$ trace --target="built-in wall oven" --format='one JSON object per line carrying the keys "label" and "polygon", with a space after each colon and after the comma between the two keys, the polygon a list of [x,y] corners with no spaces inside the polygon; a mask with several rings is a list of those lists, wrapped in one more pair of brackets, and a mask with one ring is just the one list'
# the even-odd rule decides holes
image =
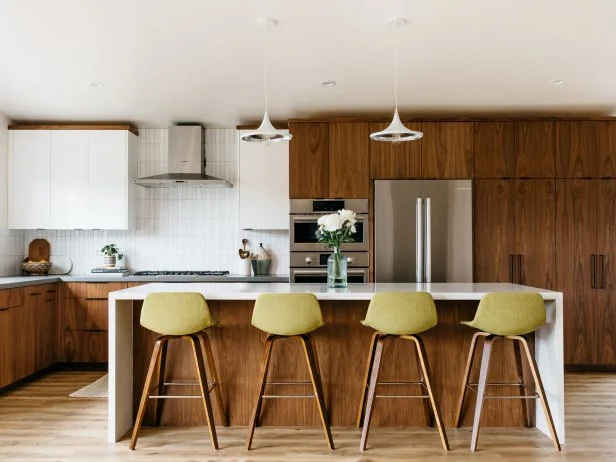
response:
{"label": "built-in wall oven", "polygon": [[342,244],[342,251],[347,258],[348,269],[347,274],[349,283],[363,283],[369,281],[369,230],[368,221],[369,205],[367,199],[292,199],[290,205],[290,283],[327,283],[327,259],[331,253],[331,249],[325,244],[318,242],[318,218],[323,215],[334,213],[342,209],[352,210],[357,213],[356,233],[352,234],[355,242]]}

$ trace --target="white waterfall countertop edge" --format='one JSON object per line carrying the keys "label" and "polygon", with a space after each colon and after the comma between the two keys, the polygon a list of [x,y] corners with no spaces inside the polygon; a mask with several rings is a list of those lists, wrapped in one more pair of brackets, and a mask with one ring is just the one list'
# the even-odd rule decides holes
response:
{"label": "white waterfall countertop edge", "polygon": [[392,292],[425,291],[430,292],[435,300],[480,300],[486,293],[497,292],[539,292],[544,300],[562,300],[562,293],[533,287],[506,283],[388,283],[350,284],[348,288],[338,289],[327,288],[325,284],[256,283],[152,283],[109,293],[110,300],[142,300],[150,293],[159,292],[195,292],[202,293],[208,300],[255,300],[261,293],[314,293],[319,300],[370,300],[373,294],[379,292]]}

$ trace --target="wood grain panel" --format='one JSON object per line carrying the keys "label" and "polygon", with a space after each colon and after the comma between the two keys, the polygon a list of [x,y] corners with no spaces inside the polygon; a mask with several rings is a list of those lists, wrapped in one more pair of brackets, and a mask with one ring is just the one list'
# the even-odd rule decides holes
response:
{"label": "wood grain panel", "polygon": [[85,282],[70,282],[68,283],[64,283],[64,298],[76,298],[107,299],[109,292],[120,290],[127,288],[127,282],[100,282],[102,283],[95,282],[91,283]]}
{"label": "wood grain panel", "polygon": [[80,331],[65,329],[63,338],[65,349],[65,356],[66,362],[95,363],[104,362],[108,361],[108,331]]}
{"label": "wood grain panel", "polygon": [[597,178],[616,178],[616,122],[612,121],[595,121],[594,124],[595,125],[598,138],[597,147]]}
{"label": "wood grain panel", "polygon": [[597,176],[597,155],[598,147],[597,143],[596,122],[586,121],[578,121],[574,122],[556,122],[556,176],[559,178],[592,178]]}
{"label": "wood grain panel", "polygon": [[469,122],[446,122],[440,123],[428,122],[423,124],[422,153],[422,178],[436,179],[473,178],[474,171],[473,152],[473,124]]}
{"label": "wood grain panel", "polygon": [[[372,330],[361,325],[368,305],[368,301],[322,301],[321,305],[326,325],[314,332],[314,337],[331,425],[350,426],[354,424],[361,394],[363,377]],[[247,425],[256,391],[259,361],[265,334],[250,325],[253,301],[209,301],[213,316],[221,323],[215,328],[208,330],[221,382],[221,389],[230,425]],[[467,353],[474,330],[460,325],[459,321],[473,318],[477,302],[438,302],[439,325],[423,335],[433,375],[433,383],[447,426],[452,425]],[[261,425],[319,426],[316,401],[308,399],[282,399],[264,401]],[[373,425],[388,426],[402,426],[425,425],[425,414],[418,400],[379,399],[374,412]],[[297,341],[280,342],[274,349],[269,381],[308,380],[308,373]],[[417,379],[415,357],[409,341],[397,340],[386,345],[383,359],[381,381]],[[156,335],[139,326],[140,306],[137,302],[134,311],[134,403],[138,403],[149,359]],[[203,410],[188,400],[165,400],[161,425],[205,425]],[[522,426],[521,406],[517,400],[491,400],[486,405],[484,424],[490,426]],[[191,380],[195,373],[187,347],[180,342],[169,346],[166,380]],[[515,378],[515,365],[510,346],[497,342],[491,380],[498,381]],[[269,386],[266,392],[274,394],[302,394],[311,390],[302,386]],[[382,385],[377,393],[401,393],[415,391],[403,386],[386,389]],[[470,426],[473,413],[466,413],[463,423]],[[153,415],[149,409],[144,422],[151,425]],[[475,367],[474,377],[479,373]]]}
{"label": "wood grain panel", "polygon": [[35,368],[37,371],[53,365],[57,362],[57,325],[58,319],[57,302],[54,298],[38,297],[38,303],[35,320],[36,328],[36,337],[30,340],[35,342],[36,347],[35,358]]}
{"label": "wood grain panel", "polygon": [[[397,143],[369,140],[370,149],[370,179],[412,179],[421,178],[421,140]],[[380,131],[387,127],[388,123],[373,123],[369,125],[370,133]],[[407,126],[413,130],[421,131],[421,123],[414,123]]]}
{"label": "wood grain panel", "polygon": [[324,198],[328,196],[329,176],[328,146],[329,140],[328,123],[313,123],[307,122],[305,123],[289,123],[289,129],[293,137],[289,145],[289,198]]}
{"label": "wood grain panel", "polygon": [[594,180],[572,180],[557,180],[557,206],[556,249],[557,290],[564,292],[564,306],[565,364],[575,364],[588,365],[597,363],[597,291],[591,288],[591,255],[596,253],[596,241],[597,223],[596,219],[597,185]]}
{"label": "wood grain panel", "polygon": [[474,154],[474,174],[475,178],[512,178],[514,174],[515,138],[515,125],[511,122],[478,122],[474,124],[474,136],[473,140]]}
{"label": "wood grain panel", "polygon": [[43,290],[38,286],[29,286],[23,288],[24,296],[24,302],[22,306],[13,307],[9,309],[10,339],[13,346],[13,379],[18,380],[35,372],[36,340],[35,342],[36,328],[35,318],[37,313],[38,300],[42,297],[38,293]]}
{"label": "wood grain panel", "polygon": [[369,192],[370,165],[369,160],[369,125],[365,123],[335,123],[329,125],[329,185],[328,198],[368,198]]}
{"label": "wood grain panel", "polygon": [[8,289],[0,290],[0,308],[7,308],[19,306],[23,305],[23,289],[19,288],[14,288],[12,289]]}
{"label": "wood grain panel", "polygon": [[597,362],[601,365],[616,366],[616,269],[614,265],[616,257],[616,180],[597,180],[597,252],[604,257],[597,260],[598,284],[600,288],[597,292]]}
{"label": "wood grain panel", "polygon": [[104,124],[100,123],[84,124],[42,124],[44,123],[37,124],[31,123],[33,124],[19,124],[9,126],[9,130],[127,130],[136,135],[139,135],[138,129],[134,126],[129,124]]}
{"label": "wood grain panel", "polygon": [[485,179],[474,181],[474,280],[478,282],[511,282],[513,275],[510,266],[510,256],[515,253],[515,241],[514,237],[515,223],[514,180],[495,180]]}
{"label": "wood grain panel", "polygon": [[545,122],[519,122],[515,124],[515,178],[555,178],[555,170],[556,132],[554,122],[547,121]]}
{"label": "wood grain panel", "polygon": [[102,300],[89,300],[80,298],[78,299],[66,299],[64,302],[64,314],[65,326],[72,330],[108,330],[108,302],[106,299]]}
{"label": "wood grain panel", "polygon": [[548,289],[554,289],[556,281],[555,257],[556,247],[555,241],[556,233],[556,220],[555,213],[556,203],[555,180],[545,179],[538,179],[534,180],[515,180],[515,223],[516,253],[519,257],[516,262],[516,283],[526,285]]}
{"label": "wood grain panel", "polygon": [[[14,348],[12,342],[10,317],[9,308],[4,306],[0,305],[0,389],[14,381],[14,376],[12,363],[14,359]],[[6,291],[0,291],[1,293]]]}

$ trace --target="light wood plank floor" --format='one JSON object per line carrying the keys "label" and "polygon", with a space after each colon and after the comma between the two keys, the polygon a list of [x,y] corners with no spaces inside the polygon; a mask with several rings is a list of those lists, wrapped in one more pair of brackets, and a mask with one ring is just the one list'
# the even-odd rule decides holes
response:
{"label": "light wood plank floor", "polygon": [[221,451],[212,451],[206,428],[144,428],[135,452],[128,451],[128,439],[114,445],[106,444],[106,401],[101,399],[78,399],[66,397],[69,393],[95,380],[103,374],[96,372],[54,372],[0,396],[0,460],[23,461],[46,460],[69,461],[269,461],[352,461],[356,462],[417,460],[478,461],[522,460],[527,461],[575,461],[616,460],[616,374],[568,374],[566,378],[566,401],[568,442],[561,454],[555,453],[549,440],[534,429],[482,429],[479,452],[469,453],[470,429],[447,430],[453,450],[447,454],[443,453],[435,429],[372,429],[367,452],[360,453],[358,449],[360,434],[358,430],[334,428],[333,434],[337,449],[329,452],[320,429],[276,428],[257,428],[252,452],[246,453],[243,448],[246,428],[218,428]]}

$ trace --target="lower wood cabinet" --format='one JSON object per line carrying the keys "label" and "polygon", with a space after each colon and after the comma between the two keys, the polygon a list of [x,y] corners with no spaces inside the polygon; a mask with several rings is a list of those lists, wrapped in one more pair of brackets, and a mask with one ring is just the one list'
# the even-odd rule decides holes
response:
{"label": "lower wood cabinet", "polygon": [[12,311],[22,306],[23,302],[21,289],[9,289],[7,290],[0,290],[0,387],[4,387],[14,381],[14,369],[15,355],[13,326],[10,319],[15,316]]}
{"label": "lower wood cabinet", "polygon": [[40,370],[50,366],[56,363],[58,359],[58,340],[57,338],[58,322],[57,284],[46,284],[43,289],[38,301],[35,317],[36,330],[35,369]]}
{"label": "lower wood cabinet", "polygon": [[9,323],[10,333],[9,337],[11,341],[13,349],[13,381],[18,380],[31,374],[36,371],[36,322],[35,322],[39,300],[39,294],[42,294],[41,286],[29,286],[23,288],[23,304],[9,309]]}

